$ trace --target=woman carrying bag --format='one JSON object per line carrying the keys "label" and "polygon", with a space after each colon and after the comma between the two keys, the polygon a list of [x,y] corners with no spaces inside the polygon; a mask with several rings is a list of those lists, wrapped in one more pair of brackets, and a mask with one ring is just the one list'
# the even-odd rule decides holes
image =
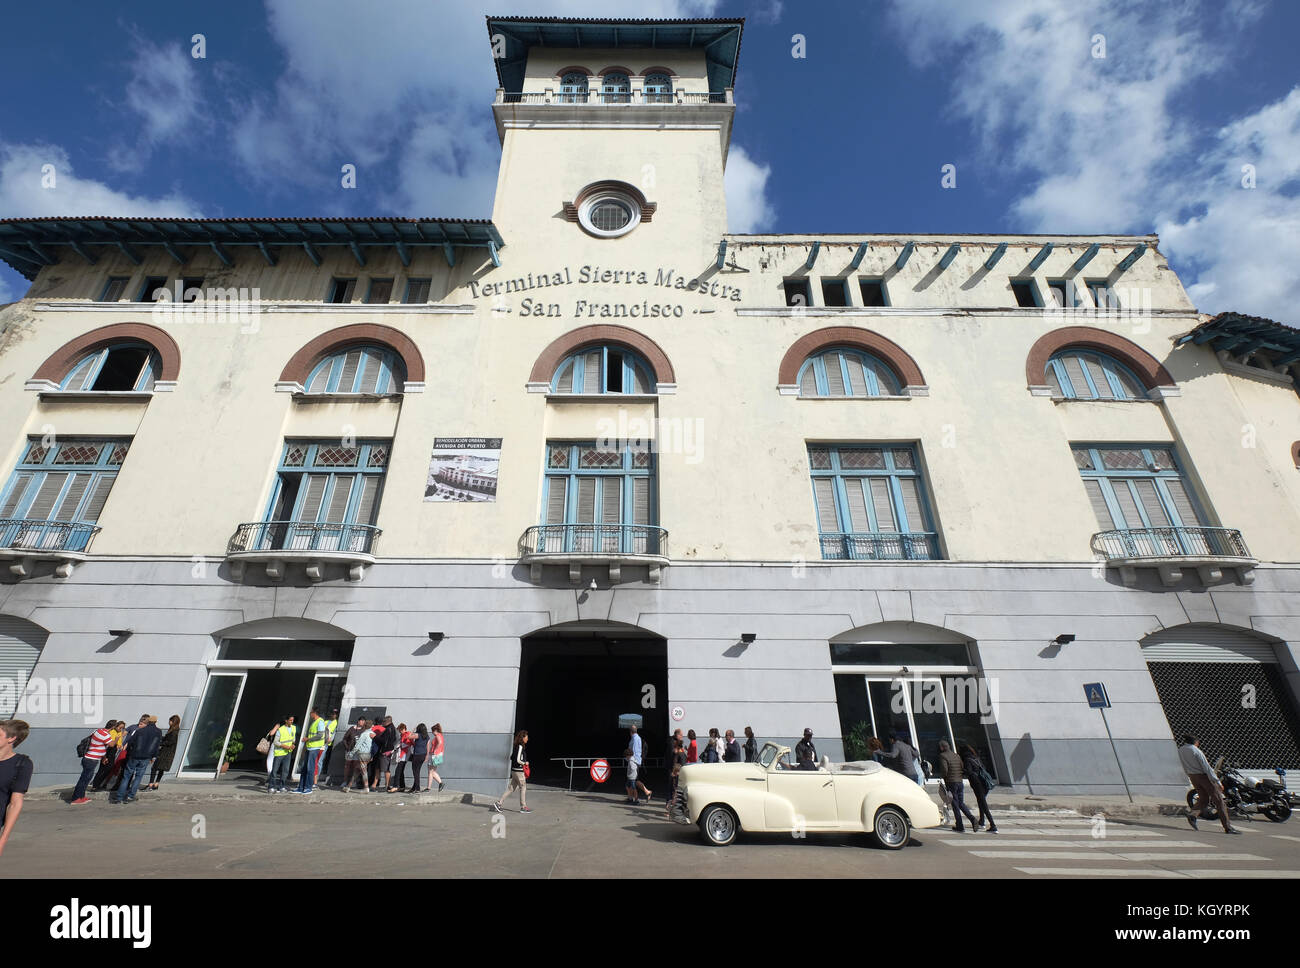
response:
{"label": "woman carrying bag", "polygon": [[445,784],[440,776],[439,769],[443,762],[445,749],[445,741],[440,723],[435,723],[430,737],[429,754],[429,766],[428,770],[429,780],[427,790],[432,790],[433,783],[437,781],[439,793],[443,790]]}
{"label": "woman carrying bag", "polygon": [[510,777],[507,789],[500,800],[493,803],[493,809],[499,813],[503,812],[503,802],[517,787],[520,795],[521,813],[530,813],[531,811],[526,805],[526,781],[529,771],[526,753],[526,745],[528,741],[528,732],[520,729],[515,735],[513,748],[510,760]]}

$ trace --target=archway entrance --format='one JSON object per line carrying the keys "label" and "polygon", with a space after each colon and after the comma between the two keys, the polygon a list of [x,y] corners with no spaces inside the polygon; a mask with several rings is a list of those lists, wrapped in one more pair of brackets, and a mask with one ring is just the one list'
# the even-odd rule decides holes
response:
{"label": "archway entrance", "polygon": [[[652,779],[661,772],[669,728],[667,701],[667,645],[664,639],[633,626],[616,623],[579,622],[550,627],[523,638],[515,729],[529,730],[528,752],[533,781],[568,786],[570,772],[554,758],[568,757],[620,759],[627,744],[628,728],[618,725],[630,715],[642,717],[641,731]],[[622,776],[617,771],[601,788],[613,791],[621,789]],[[591,782],[585,771],[574,779],[575,789]]]}

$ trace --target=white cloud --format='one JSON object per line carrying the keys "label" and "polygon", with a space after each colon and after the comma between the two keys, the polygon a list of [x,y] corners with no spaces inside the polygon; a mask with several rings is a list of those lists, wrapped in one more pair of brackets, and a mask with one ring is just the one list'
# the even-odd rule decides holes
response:
{"label": "white cloud", "polygon": [[[1300,113],[1295,94],[1232,123],[1209,139],[1187,107],[1189,91],[1224,68],[1243,34],[1264,9],[1253,0],[1240,0],[1221,9],[1207,4],[1150,5],[1129,0],[1012,0],[997,4],[974,4],[961,0],[896,0],[888,19],[913,62],[924,68],[943,67],[952,79],[948,115],[969,124],[977,136],[979,163],[1022,180],[1024,189],[1010,211],[1020,230],[1050,232],[1160,231],[1163,247],[1201,310],[1231,309],[1295,321],[1294,309],[1283,298],[1276,256],[1297,249],[1300,202],[1276,191],[1296,171],[1296,120]],[[1237,168],[1259,156],[1260,186],[1252,192],[1240,189]],[[1104,36],[1105,58],[1093,57],[1096,34]]]}
{"label": "white cloud", "polygon": [[130,76],[125,86],[125,109],[140,119],[140,129],[134,136],[110,146],[106,153],[107,164],[119,171],[134,171],[145,166],[152,150],[162,144],[192,142],[209,123],[205,120],[196,64],[207,64],[206,60],[194,61],[186,45],[154,45],[133,30],[134,56],[130,64]]}
{"label": "white cloud", "polygon": [[728,219],[728,231],[736,233],[757,233],[771,230],[777,213],[767,191],[771,167],[754,161],[742,147],[733,143],[729,150],[725,178],[725,185]]}
{"label": "white cloud", "polygon": [[[103,182],[77,176],[67,154],[61,147],[45,144],[0,144],[0,210],[6,218],[65,216],[161,216],[199,217],[198,205],[177,191],[157,197],[137,195],[113,189]],[[53,184],[46,187],[52,175]]]}

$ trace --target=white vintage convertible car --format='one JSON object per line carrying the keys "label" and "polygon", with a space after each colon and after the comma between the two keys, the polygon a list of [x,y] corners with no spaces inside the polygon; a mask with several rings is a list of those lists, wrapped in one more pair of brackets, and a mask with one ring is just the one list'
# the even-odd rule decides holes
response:
{"label": "white vintage convertible car", "polygon": [[681,770],[673,815],[678,822],[697,824],[707,841],[721,847],[732,843],[738,832],[870,832],[880,846],[895,850],[908,844],[912,828],[934,828],[943,824],[938,806],[918,784],[873,761],[832,764],[825,756],[817,770],[796,770],[790,748],[767,742],[754,763],[691,764]]}

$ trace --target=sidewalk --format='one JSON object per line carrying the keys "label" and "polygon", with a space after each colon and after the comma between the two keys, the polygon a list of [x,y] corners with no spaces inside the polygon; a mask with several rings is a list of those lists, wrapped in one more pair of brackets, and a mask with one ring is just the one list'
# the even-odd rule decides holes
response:
{"label": "sidewalk", "polygon": [[[1125,795],[1048,795],[1038,796],[994,792],[987,797],[991,810],[1013,813],[1022,812],[1059,812],[1066,811],[1089,817],[1101,814],[1108,818],[1133,818],[1182,815],[1186,813],[1186,806],[1161,797],[1135,794],[1131,803]],[[973,805],[973,798],[968,794],[966,798],[968,805]]]}
{"label": "sidewalk", "polygon": [[[348,793],[336,787],[325,788],[318,785],[311,795],[306,797],[288,793],[271,795],[257,781],[262,777],[248,774],[217,780],[165,780],[157,791],[147,791],[141,788],[137,795],[139,800],[154,799],[173,801],[231,801],[252,800],[301,802],[341,802],[411,804],[439,804],[472,802],[473,794],[452,791],[411,793],[364,793],[359,787]],[[65,784],[32,788],[27,795],[32,800],[67,800],[71,797],[73,786]],[[86,795],[93,800],[107,800],[109,794],[107,790]]]}

